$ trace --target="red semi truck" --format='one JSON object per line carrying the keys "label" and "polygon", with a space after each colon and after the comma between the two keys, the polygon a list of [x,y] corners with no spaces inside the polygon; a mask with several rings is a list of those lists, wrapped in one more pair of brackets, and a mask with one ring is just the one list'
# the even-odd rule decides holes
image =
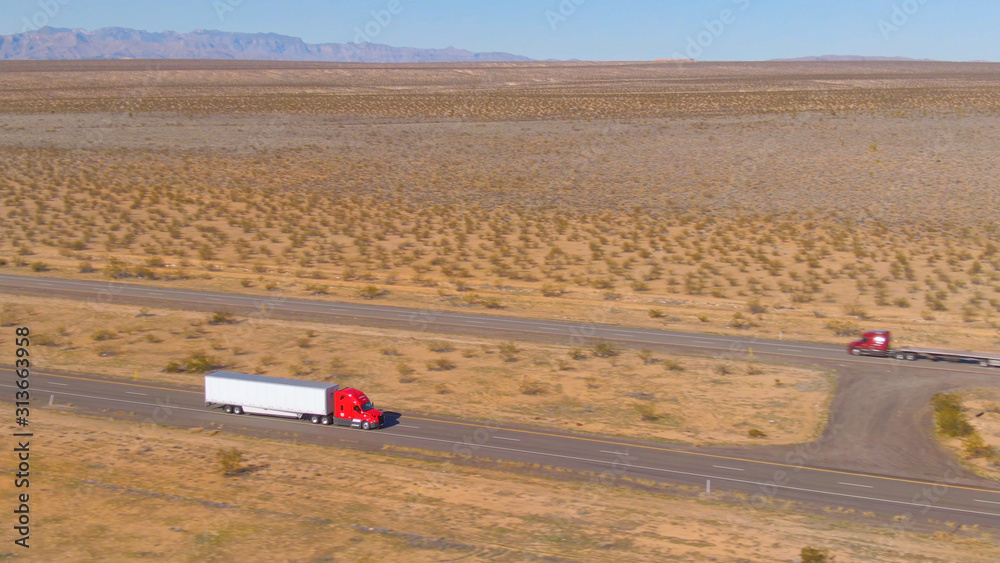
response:
{"label": "red semi truck", "polygon": [[867,355],[885,357],[890,357],[902,360],[930,359],[936,361],[940,360],[962,362],[975,362],[982,366],[1000,367],[1000,354],[946,350],[920,347],[912,347],[890,348],[891,335],[889,331],[871,331],[863,334],[861,340],[853,342],[848,345],[848,352],[853,355]]}

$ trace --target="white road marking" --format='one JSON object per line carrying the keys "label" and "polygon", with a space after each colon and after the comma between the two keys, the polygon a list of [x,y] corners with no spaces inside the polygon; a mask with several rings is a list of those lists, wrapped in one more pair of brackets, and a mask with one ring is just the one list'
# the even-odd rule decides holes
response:
{"label": "white road marking", "polygon": [[794,353],[798,353],[800,351],[799,350],[784,348],[779,348],[779,351],[786,352]]}
{"label": "white road marking", "polygon": [[69,384],[62,383],[52,382],[47,383],[51,385],[63,386],[67,386]]}
{"label": "white road marking", "polygon": [[711,345],[714,343],[705,341],[699,340],[694,340],[693,343],[705,345]]}
{"label": "white road marking", "polygon": [[839,484],[857,487],[870,488],[874,488],[873,486],[867,485],[858,484],[843,482],[838,482]]}
{"label": "white road marking", "polygon": [[731,470],[736,471],[745,471],[745,469],[730,467],[725,466],[713,465],[713,467],[718,468]]}
{"label": "white road marking", "polygon": [[128,394],[130,394],[143,396],[147,396],[147,394],[143,393],[134,392],[128,391],[125,392]]}
{"label": "white road marking", "polygon": [[501,440],[515,441],[519,442],[521,440],[517,439],[504,437],[498,436],[494,436],[494,438]]}
{"label": "white road marking", "polygon": [[1000,505],[1000,502],[974,499],[975,502],[988,503],[992,504],[996,504]]}
{"label": "white road marking", "polygon": [[396,426],[408,428],[418,429],[421,427],[411,425],[399,424]]}
{"label": "white road marking", "polygon": [[609,451],[605,450],[601,450],[598,452],[603,453],[624,456],[629,456],[630,454],[625,452]]}

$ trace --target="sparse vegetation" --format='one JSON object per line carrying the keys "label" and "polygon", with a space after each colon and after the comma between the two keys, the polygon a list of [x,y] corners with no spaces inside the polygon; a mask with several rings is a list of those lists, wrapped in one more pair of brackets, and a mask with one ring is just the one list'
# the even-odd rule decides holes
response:
{"label": "sparse vegetation", "polygon": [[233,476],[238,475],[245,470],[244,463],[244,454],[236,448],[218,449],[217,456],[221,471],[224,476]]}
{"label": "sparse vegetation", "polygon": [[962,410],[961,397],[955,394],[947,393],[938,393],[933,397],[932,404],[934,408],[936,425],[940,432],[949,437],[965,437],[971,435],[974,430]]}

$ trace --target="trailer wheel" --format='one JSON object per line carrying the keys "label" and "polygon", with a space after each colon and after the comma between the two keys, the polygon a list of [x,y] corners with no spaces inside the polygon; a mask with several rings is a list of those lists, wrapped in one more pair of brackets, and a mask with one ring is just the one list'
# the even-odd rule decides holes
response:
{"label": "trailer wheel", "polygon": [[917,355],[914,353],[907,353],[906,355],[906,359],[910,361],[913,361],[917,359]]}
{"label": "trailer wheel", "polygon": [[862,352],[861,351],[858,347],[853,347],[850,349],[850,353],[855,356],[860,356]]}
{"label": "trailer wheel", "polygon": [[233,413],[237,415],[241,415],[244,414],[242,407],[237,405],[238,406],[233,406]]}
{"label": "trailer wheel", "polygon": [[989,361],[987,360],[979,360],[979,365],[983,367],[989,367]]}
{"label": "trailer wheel", "polygon": [[366,430],[370,430],[371,428],[371,426],[369,422],[368,421],[364,421],[362,424],[362,429]]}
{"label": "trailer wheel", "polygon": [[233,412],[233,407],[230,405],[225,405],[223,408],[224,412],[228,414],[232,414]]}
{"label": "trailer wheel", "polygon": [[902,352],[897,352],[895,355],[895,359],[900,360],[904,360],[906,359],[906,355]]}
{"label": "trailer wheel", "polygon": [[331,418],[328,416],[325,416],[321,417],[320,422],[323,425],[330,425],[331,423]]}
{"label": "trailer wheel", "polygon": [[310,418],[310,422],[313,424],[318,424],[320,421],[320,417],[317,415],[311,415]]}

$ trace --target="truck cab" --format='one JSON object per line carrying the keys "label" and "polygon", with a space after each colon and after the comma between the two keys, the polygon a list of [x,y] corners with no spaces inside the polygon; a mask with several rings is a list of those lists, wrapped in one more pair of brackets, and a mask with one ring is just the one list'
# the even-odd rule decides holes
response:
{"label": "truck cab", "polygon": [[357,427],[367,430],[382,427],[384,423],[384,415],[379,409],[375,408],[371,400],[362,392],[354,387],[335,390],[334,399],[334,423],[338,425]]}
{"label": "truck cab", "polygon": [[890,331],[871,331],[863,334],[860,340],[852,342],[848,345],[848,351],[853,355],[867,355],[884,356],[889,354]]}

